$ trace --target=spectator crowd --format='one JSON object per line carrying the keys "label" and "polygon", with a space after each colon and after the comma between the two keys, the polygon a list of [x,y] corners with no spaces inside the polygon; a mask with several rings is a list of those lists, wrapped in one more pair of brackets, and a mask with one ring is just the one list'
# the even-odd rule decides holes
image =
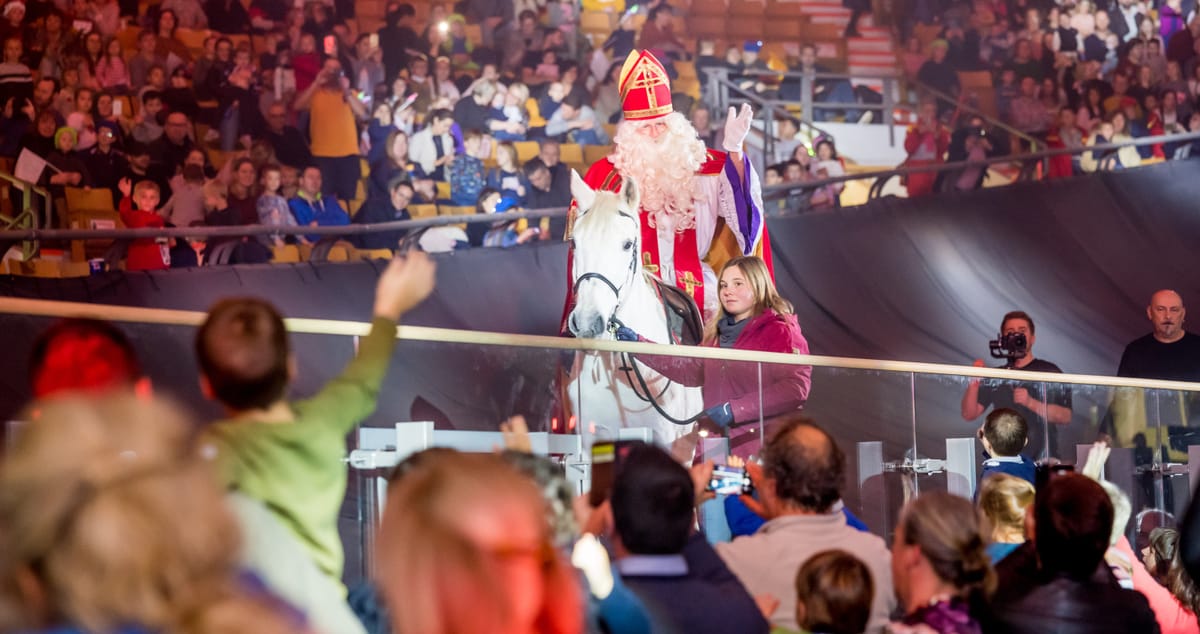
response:
{"label": "spectator crowd", "polygon": [[[381,30],[359,33],[352,2],[173,0],[152,4],[107,0],[71,3],[46,0],[4,4],[0,77],[0,156],[9,170],[38,163],[18,160],[23,154],[46,162],[36,179],[56,201],[43,226],[66,227],[68,189],[109,190],[125,225],[132,227],[215,225],[339,225],[410,218],[409,205],[445,205],[495,213],[522,207],[565,207],[570,201],[565,157],[582,170],[584,147],[606,145],[621,108],[613,77],[635,42],[630,18],[602,45],[593,46],[579,30],[580,6],[574,2],[470,2],[432,5],[421,24],[412,4],[389,1]],[[453,246],[511,245],[551,235],[511,220],[427,242]],[[196,265],[213,247],[179,241],[164,245],[156,259],[147,244],[134,269]],[[233,262],[269,258],[269,247],[315,239],[266,235],[237,245]],[[397,247],[402,233],[362,238],[359,247]],[[150,189],[157,191],[157,207],[143,207]],[[666,6],[649,11],[671,17]]]}
{"label": "spectator crowd", "polygon": [[[1079,149],[1148,137],[1200,131],[1200,23],[1193,2],[1145,2],[1138,0],[1043,2],[985,0],[978,2],[914,2],[898,25],[907,42],[902,61],[906,76],[938,92],[920,109],[918,122],[910,128],[905,143],[910,165],[981,159],[1029,150],[1033,143],[1040,149]],[[1046,177],[1058,178],[1090,172],[1134,167],[1148,161],[1188,158],[1200,147],[1194,140],[1083,152],[1051,158]],[[909,195],[919,195],[939,189],[974,189],[982,182],[982,171],[972,170],[935,177],[909,179]],[[992,113],[1008,127],[1003,131],[970,115],[963,106]]]}

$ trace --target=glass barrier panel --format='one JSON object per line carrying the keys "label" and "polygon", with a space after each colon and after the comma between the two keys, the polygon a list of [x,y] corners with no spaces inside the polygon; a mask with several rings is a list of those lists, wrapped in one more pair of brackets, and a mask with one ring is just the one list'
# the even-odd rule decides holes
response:
{"label": "glass barrier panel", "polygon": [[[1102,435],[1112,441],[1103,476],[1129,500],[1130,518],[1124,530],[1136,550],[1156,526],[1174,526],[1186,508],[1199,473],[1190,471],[1191,456],[1200,456],[1200,392],[1071,384],[1052,379],[1024,381],[902,371],[863,370],[756,361],[738,361],[526,347],[406,340],[398,341],[374,411],[347,439],[349,483],[339,520],[346,556],[345,580],[351,588],[369,575],[375,528],[385,501],[387,479],[398,459],[429,446],[451,446],[467,451],[491,451],[504,445],[499,424],[515,414],[525,417],[534,451],[555,460],[578,492],[590,486],[590,447],[594,440],[642,438],[720,463],[730,453],[745,457],[760,456],[764,442],[787,414],[800,411],[828,431],[847,457],[844,505],[879,535],[890,538],[898,511],[906,499],[935,489],[974,497],[985,456],[977,433],[990,410],[1010,406],[1027,419],[1030,439],[1023,452],[1031,458],[1043,455],[1082,467],[1093,442]],[[202,423],[220,418],[221,410],[199,392],[192,326],[121,322],[158,394],[174,398]],[[315,395],[354,358],[362,339],[345,335],[292,334],[290,340],[299,370],[290,388],[292,399]],[[12,358],[27,358],[37,337],[55,318],[0,314]],[[705,436],[662,416],[660,409],[682,423],[729,402],[734,425],[726,430],[708,423]],[[23,367],[4,375],[8,421],[15,419],[30,388]]]}
{"label": "glass barrier panel", "polygon": [[843,490],[843,500],[847,509],[869,526],[872,531],[885,537],[890,535],[900,503],[903,499],[907,473],[915,453],[914,434],[913,385],[910,373],[886,372],[823,367],[812,367],[812,388],[802,412],[830,433],[846,456],[847,472]]}

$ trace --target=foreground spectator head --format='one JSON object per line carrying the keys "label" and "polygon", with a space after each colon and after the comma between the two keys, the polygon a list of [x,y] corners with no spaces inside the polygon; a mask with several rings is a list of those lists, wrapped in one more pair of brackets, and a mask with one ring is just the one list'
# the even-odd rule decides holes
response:
{"label": "foreground spectator head", "polygon": [[579,536],[579,528],[573,507],[575,495],[571,485],[565,478],[563,467],[546,457],[520,451],[506,450],[500,454],[502,459],[522,474],[531,479],[538,487],[546,504],[546,520],[552,530],[554,545],[567,553]]}
{"label": "foreground spectator head", "polygon": [[997,473],[986,477],[979,488],[978,505],[985,519],[984,530],[989,541],[996,543],[1022,543],[1025,538],[1025,518],[1028,507],[1034,503],[1035,491],[1033,485],[1025,479],[1005,473]]}
{"label": "foreground spectator head", "polygon": [[901,513],[892,548],[893,581],[906,611],[910,613],[941,594],[948,593],[952,596],[967,600],[985,599],[995,588],[996,580],[988,558],[976,511],[969,500],[946,492],[924,493],[907,504]]}
{"label": "foreground spectator head", "polygon": [[1034,510],[1034,542],[1043,569],[1052,574],[1064,574],[1078,580],[1085,580],[1095,572],[1109,546],[1114,514],[1111,500],[1099,483],[1083,475],[1069,473],[1050,478],[1037,492]]}
{"label": "foreground spectator head", "polygon": [[843,550],[828,550],[815,554],[802,565],[796,576],[796,619],[804,631],[832,634],[857,634],[866,630],[875,590],[870,570],[860,559]]}
{"label": "foreground spectator head", "polygon": [[774,516],[790,511],[795,512],[828,513],[841,497],[840,490],[845,478],[845,455],[830,436],[813,422],[802,417],[794,417],[780,425],[763,450],[763,473],[766,480],[761,490],[768,513]]}
{"label": "foreground spectator head", "polygon": [[65,398],[39,404],[38,421],[22,430],[0,470],[0,528],[6,544],[0,556],[0,631],[36,631],[50,622],[78,632],[138,631],[211,633],[244,631],[283,632],[300,629],[282,619],[267,601],[246,597],[237,579],[238,527],[224,505],[222,493],[208,465],[191,446],[192,426],[178,410],[159,402],[123,395],[100,399]]}
{"label": "foreground spectator head", "polygon": [[66,392],[105,392],[116,389],[131,388],[140,383],[149,384],[143,377],[135,351],[125,334],[111,323],[94,319],[72,318],[58,321],[41,333],[35,342],[30,357],[29,374],[33,397],[39,399]]}
{"label": "foreground spectator head", "polygon": [[212,308],[197,333],[195,344],[203,391],[227,407],[239,411],[266,408],[283,398],[293,372],[287,333],[281,316],[275,308],[264,301],[252,298],[233,298],[220,301]]}
{"label": "foreground spectator head", "polygon": [[573,571],[554,547],[543,498],[534,484],[495,455],[465,454],[443,450],[413,464],[391,484],[378,547],[379,578],[387,605],[391,606],[393,631],[438,634],[469,632],[576,634],[582,631],[581,594]]}
{"label": "foreground spectator head", "polygon": [[1169,576],[1178,547],[1179,533],[1175,529],[1159,527],[1151,531],[1148,544],[1141,552],[1143,562],[1147,570],[1160,584],[1169,587]]}
{"label": "foreground spectator head", "polygon": [[619,543],[618,554],[657,555],[677,554],[682,551],[690,534],[694,518],[695,495],[693,482],[688,471],[663,450],[651,445],[640,445],[631,448],[624,458],[614,480],[611,496],[612,515]]}

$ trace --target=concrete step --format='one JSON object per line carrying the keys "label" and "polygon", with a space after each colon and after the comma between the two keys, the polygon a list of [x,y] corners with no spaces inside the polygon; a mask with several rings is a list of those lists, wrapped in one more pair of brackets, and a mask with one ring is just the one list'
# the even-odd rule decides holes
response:
{"label": "concrete step", "polygon": [[848,74],[853,75],[880,76],[885,76],[894,77],[899,75],[894,65],[856,64],[852,59],[848,65]]}
{"label": "concrete step", "polygon": [[875,65],[887,65],[894,66],[896,62],[896,58],[894,54],[886,52],[859,52],[851,51],[848,56],[849,62],[853,64],[857,63]]}
{"label": "concrete step", "polygon": [[895,47],[893,43],[887,40],[861,40],[857,37],[852,37],[846,43],[846,51],[852,55],[855,53],[886,53],[889,55],[895,55]]}

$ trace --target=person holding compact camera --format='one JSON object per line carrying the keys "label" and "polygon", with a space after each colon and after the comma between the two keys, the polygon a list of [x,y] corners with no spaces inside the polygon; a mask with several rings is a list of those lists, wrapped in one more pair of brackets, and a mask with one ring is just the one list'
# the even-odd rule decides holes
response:
{"label": "person holding compact camera", "polygon": [[328,57],[313,83],[296,98],[295,106],[296,110],[308,110],[312,158],[323,175],[325,185],[321,195],[334,196],[342,200],[355,199],[361,172],[357,122],[368,118],[366,104],[351,91],[350,82],[345,76],[341,64],[336,57]]}
{"label": "person holding compact camera", "polygon": [[[1036,459],[1058,456],[1056,425],[1068,425],[1072,416],[1071,392],[1066,386],[1037,383],[975,379],[970,379],[961,404],[961,413],[964,420],[975,421],[991,407],[1014,409],[1028,424],[1029,442],[1026,453]],[[990,342],[991,356],[1008,359],[1001,368],[1034,372],[1063,373],[1053,362],[1035,358],[1032,351],[1035,341],[1035,326],[1031,317],[1023,311],[1012,311],[1003,316],[999,340]],[[984,367],[983,359],[974,360],[975,367]]]}

